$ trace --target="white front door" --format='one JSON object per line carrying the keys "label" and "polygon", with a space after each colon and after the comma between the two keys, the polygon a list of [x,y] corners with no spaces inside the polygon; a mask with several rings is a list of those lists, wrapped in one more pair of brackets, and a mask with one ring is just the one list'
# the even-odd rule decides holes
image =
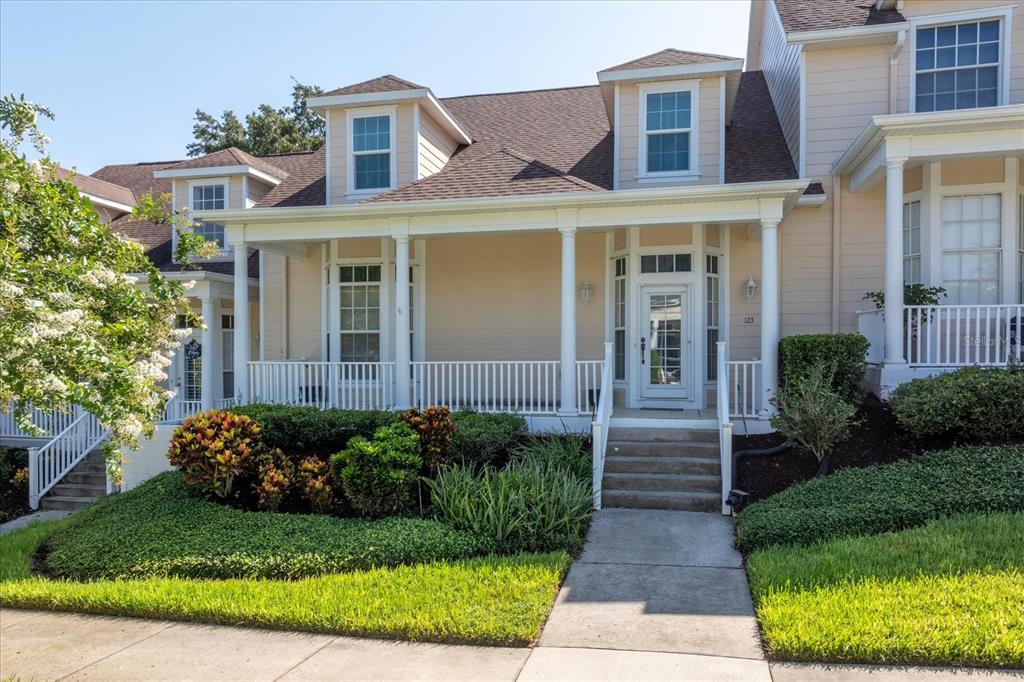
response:
{"label": "white front door", "polygon": [[640,362],[640,397],[648,399],[666,399],[670,400],[687,399],[691,396],[691,357],[690,318],[688,310],[689,287],[685,285],[641,286],[641,314],[639,330]]}

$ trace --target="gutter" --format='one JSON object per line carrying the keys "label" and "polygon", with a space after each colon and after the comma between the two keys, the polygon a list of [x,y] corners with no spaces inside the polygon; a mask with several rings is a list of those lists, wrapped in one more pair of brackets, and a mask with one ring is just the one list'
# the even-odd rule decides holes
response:
{"label": "gutter", "polygon": [[874,25],[833,29],[800,31],[787,34],[786,39],[786,44],[810,44],[850,40],[867,37],[884,36],[898,32],[905,32],[910,23],[905,21]]}

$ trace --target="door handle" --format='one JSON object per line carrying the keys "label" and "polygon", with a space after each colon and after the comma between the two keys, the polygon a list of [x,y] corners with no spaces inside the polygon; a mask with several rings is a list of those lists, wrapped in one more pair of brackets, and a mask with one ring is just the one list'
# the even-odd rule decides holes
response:
{"label": "door handle", "polygon": [[640,340],[640,360],[642,365],[645,364],[645,360],[644,355],[646,347],[646,338],[642,337]]}

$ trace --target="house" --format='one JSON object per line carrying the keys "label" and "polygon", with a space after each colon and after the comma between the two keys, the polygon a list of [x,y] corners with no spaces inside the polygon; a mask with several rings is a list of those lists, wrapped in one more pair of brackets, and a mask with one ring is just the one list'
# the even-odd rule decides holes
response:
{"label": "house", "polygon": [[[201,312],[212,324],[185,349],[179,412],[241,400],[348,407],[466,406],[526,413],[535,427],[595,425],[596,460],[603,460],[609,427],[715,428],[738,417],[750,431],[767,429],[768,400],[778,385],[778,342],[783,335],[860,330],[871,340],[869,381],[882,396],[908,378],[967,364],[1005,364],[1021,354],[1024,289],[1024,5],[996,0],[766,0],[752,3],[746,58],[668,49],[599,70],[592,85],[544,90],[440,98],[429,88],[389,74],[327,92],[308,102],[327,122],[326,144],[316,152],[256,158],[234,148],[175,163],[106,167],[94,177],[128,187],[169,186],[176,210],[188,209],[223,253],[202,266]],[[947,296],[936,305],[903,305],[904,282],[944,287]],[[163,269],[171,269],[172,235],[164,233],[150,251]],[[863,297],[884,290],[886,310],[876,310]],[[128,231],[149,245],[151,226]],[[213,348],[214,363],[188,364]]]}

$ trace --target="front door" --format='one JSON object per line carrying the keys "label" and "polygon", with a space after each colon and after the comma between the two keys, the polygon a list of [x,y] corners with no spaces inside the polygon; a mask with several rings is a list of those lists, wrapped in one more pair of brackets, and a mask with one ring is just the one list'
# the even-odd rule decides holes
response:
{"label": "front door", "polygon": [[690,397],[690,350],[688,300],[688,286],[645,286],[641,288],[641,323],[639,331],[641,398],[654,399],[686,399]]}

